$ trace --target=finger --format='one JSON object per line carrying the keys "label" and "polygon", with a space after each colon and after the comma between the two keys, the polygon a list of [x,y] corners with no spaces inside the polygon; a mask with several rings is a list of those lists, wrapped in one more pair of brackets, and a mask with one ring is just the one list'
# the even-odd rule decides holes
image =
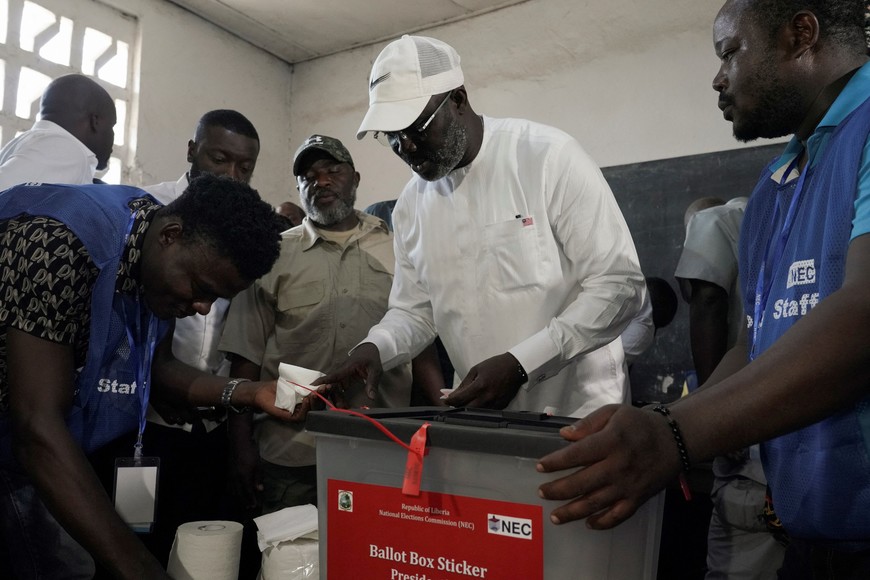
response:
{"label": "finger", "polygon": [[[313,395],[308,397],[311,401],[310,410],[321,410],[325,408],[325,402],[319,397],[321,396]],[[317,389],[317,394],[323,396],[328,395],[328,388],[322,387]]]}
{"label": "finger", "polygon": [[376,368],[372,365],[367,368],[366,376],[365,391],[370,399],[374,400],[376,396],[376,388],[380,378],[380,374]]}
{"label": "finger", "polygon": [[611,406],[602,408],[583,418],[571,425],[561,429],[559,434],[572,443],[543,457],[539,462],[537,466],[538,471],[549,472],[584,466],[601,459],[605,440],[601,432],[607,424],[610,418],[619,406]]}
{"label": "finger", "polygon": [[265,408],[262,410],[268,413],[268,414],[277,418],[284,421],[291,421],[293,417],[293,413],[291,411],[273,406],[272,406],[267,409]]}
{"label": "finger", "polygon": [[461,382],[459,386],[448,396],[445,402],[448,406],[459,407],[472,406],[472,402],[476,399],[478,394],[475,382],[477,375],[476,369],[473,368]]}
{"label": "finger", "polygon": [[587,520],[587,526],[596,530],[603,530],[612,528],[628,519],[636,512],[641,503],[626,499],[617,502],[607,510],[589,517]]}
{"label": "finger", "polygon": [[344,367],[318,378],[310,384],[313,386],[319,386],[325,384],[340,383],[353,373],[352,369]]}
{"label": "finger", "polygon": [[495,398],[489,393],[482,389],[475,389],[474,395],[470,399],[463,403],[460,403],[456,406],[461,406],[471,408],[500,409],[504,407],[504,405],[500,405]]}
{"label": "finger", "polygon": [[550,519],[555,524],[562,524],[587,518],[598,521],[607,513],[614,509],[615,505],[621,500],[618,490],[611,486],[578,497],[572,501],[559,507],[551,512]]}
{"label": "finger", "polygon": [[556,501],[567,500],[596,493],[600,490],[610,486],[613,480],[611,471],[599,462],[588,467],[579,469],[559,478],[540,485],[539,494],[542,498]]}
{"label": "finger", "polygon": [[563,437],[571,441],[579,440],[588,435],[601,431],[607,424],[613,415],[623,410],[623,405],[607,405],[596,410],[585,417],[581,418],[571,426],[562,429],[560,433]]}
{"label": "finger", "polygon": [[290,422],[295,422],[297,423],[303,421],[307,412],[308,405],[306,397],[303,401],[299,403],[295,406],[293,411],[289,419]]}
{"label": "finger", "polygon": [[349,408],[349,403],[345,395],[345,388],[336,386],[330,390],[330,397],[337,408]]}
{"label": "finger", "polygon": [[463,389],[473,383],[476,379],[478,375],[477,368],[473,367],[467,374],[460,383],[457,388],[457,390]]}

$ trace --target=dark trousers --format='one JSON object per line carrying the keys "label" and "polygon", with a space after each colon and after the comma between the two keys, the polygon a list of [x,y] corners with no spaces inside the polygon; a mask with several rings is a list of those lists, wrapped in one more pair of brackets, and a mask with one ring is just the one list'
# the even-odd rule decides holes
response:
{"label": "dark trousers", "polygon": [[870,580],[870,549],[853,552],[838,550],[813,542],[799,539],[791,538],[782,567],[778,573],[778,580]]}

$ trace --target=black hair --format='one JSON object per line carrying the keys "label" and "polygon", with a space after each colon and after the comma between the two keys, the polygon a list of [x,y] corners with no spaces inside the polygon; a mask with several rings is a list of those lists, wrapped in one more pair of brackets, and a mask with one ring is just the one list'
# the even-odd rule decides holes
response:
{"label": "black hair", "polygon": [[754,20],[762,29],[766,29],[772,40],[786,21],[801,10],[806,10],[813,13],[819,22],[821,38],[830,40],[843,47],[856,46],[866,47],[865,32],[867,3],[854,0],[749,0],[748,6]]}
{"label": "black hair", "polygon": [[864,9],[864,29],[865,43],[868,48],[868,53],[870,53],[870,2],[866,2]]}
{"label": "black hair", "polygon": [[215,126],[223,128],[231,132],[245,136],[254,139],[259,143],[259,137],[257,132],[252,123],[243,115],[235,110],[223,109],[206,112],[199,120],[195,133],[194,141],[200,141],[206,128]]}
{"label": "black hair", "polygon": [[184,193],[162,210],[166,214],[181,217],[183,229],[183,239],[206,244],[231,261],[243,279],[254,281],[270,271],[279,254],[281,225],[272,206],[261,199],[257,191],[245,184],[224,176],[203,174],[191,181]]}

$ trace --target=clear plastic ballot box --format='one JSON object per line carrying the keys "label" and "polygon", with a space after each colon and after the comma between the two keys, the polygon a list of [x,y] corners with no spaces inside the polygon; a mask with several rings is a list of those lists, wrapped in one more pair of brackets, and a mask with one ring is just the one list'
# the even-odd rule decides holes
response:
{"label": "clear plastic ballot box", "polygon": [[566,445],[557,430],[575,419],[520,412],[419,407],[365,412],[407,444],[424,423],[429,422],[418,495],[402,493],[409,471],[409,451],[389,438],[368,420],[333,411],[310,412],[305,428],[316,437],[321,577],[330,580],[445,580],[482,578],[492,580],[655,580],[664,497],[661,493],[642,506],[633,517],[610,531],[588,530],[582,521],[553,526],[548,514],[561,503],[540,500],[536,488],[558,475],[537,473],[535,466],[539,458]]}

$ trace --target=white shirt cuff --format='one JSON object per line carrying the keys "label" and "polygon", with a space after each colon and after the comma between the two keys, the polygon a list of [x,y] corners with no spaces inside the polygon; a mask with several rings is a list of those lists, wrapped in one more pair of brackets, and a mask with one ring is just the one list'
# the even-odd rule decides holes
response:
{"label": "white shirt cuff", "polygon": [[[548,329],[546,327],[509,350],[510,354],[514,356],[529,376],[527,386],[530,387],[550,377],[543,367],[560,356],[561,351],[549,335]],[[552,370],[558,372],[558,368]]]}

